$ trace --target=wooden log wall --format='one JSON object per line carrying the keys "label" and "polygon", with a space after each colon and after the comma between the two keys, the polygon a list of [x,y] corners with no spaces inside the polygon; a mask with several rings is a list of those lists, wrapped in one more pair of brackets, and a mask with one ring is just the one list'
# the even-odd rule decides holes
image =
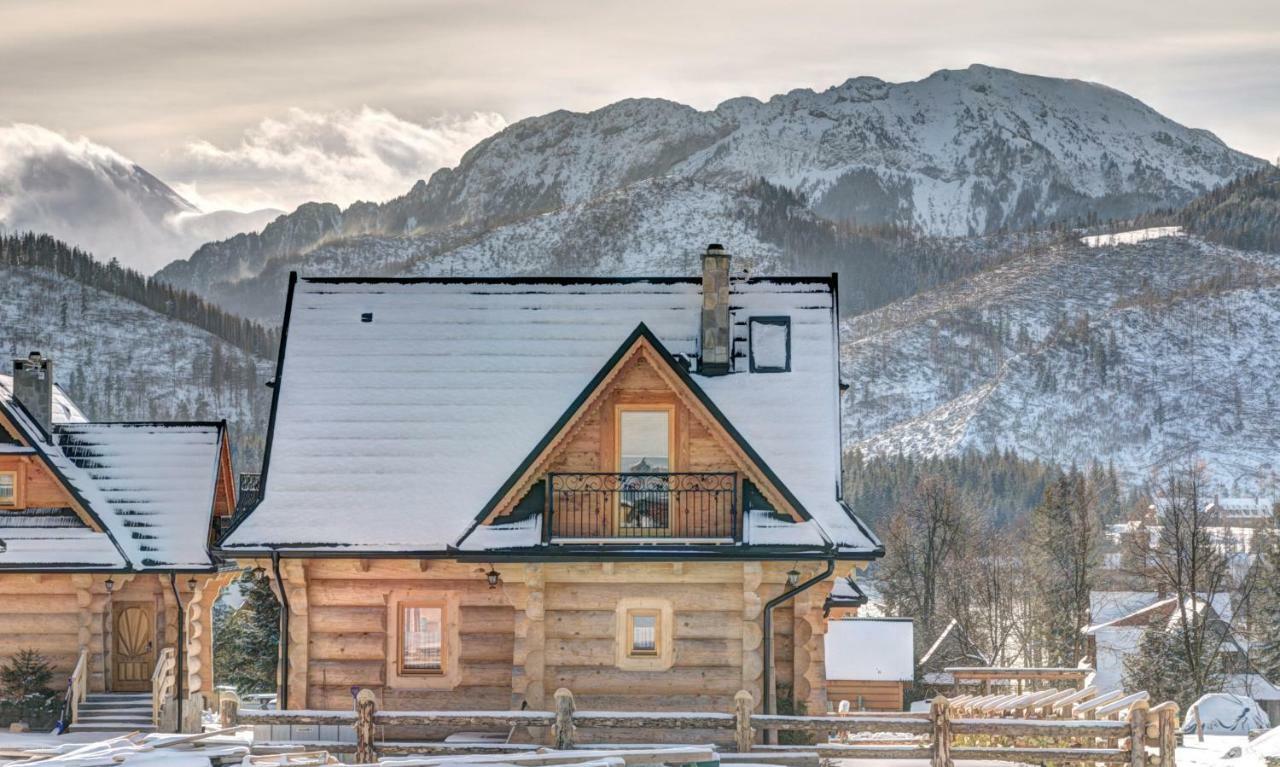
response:
{"label": "wooden log wall", "polygon": [[[322,559],[283,561],[293,614],[290,653],[291,679],[305,679],[305,684],[291,684],[290,709],[349,710],[352,687],[367,687],[377,696],[379,710],[517,710],[523,702],[535,710],[549,710],[556,688],[572,688],[581,707],[603,711],[732,711],[736,692],[746,688],[763,700],[763,602],[781,592],[790,562],[500,564],[501,584],[492,590],[483,577],[488,565],[430,560]],[[448,594],[457,604],[457,679],[427,688],[399,676],[394,668],[396,647],[394,601],[404,592]],[[811,712],[826,713],[821,649],[821,604],[826,587],[797,613],[787,604],[775,610],[777,681],[796,685],[805,700],[822,700]],[[618,668],[617,614],[620,600],[656,598],[669,601],[673,615],[671,667],[662,671]],[[634,739],[642,734],[613,729],[597,734],[616,741]],[[798,628],[803,638],[799,679],[792,639]],[[707,737],[723,740],[732,733],[708,732]]]}
{"label": "wooden log wall", "polygon": [[53,689],[63,689],[82,649],[89,651],[89,688],[92,693],[107,690],[111,685],[108,649],[111,641],[111,604],[121,601],[149,602],[155,606],[157,648],[176,642],[175,609],[166,612],[168,585],[162,576],[118,574],[111,576],[116,585],[110,596],[105,588],[106,574],[25,574],[0,574],[0,661],[4,661],[22,649],[35,649],[54,667]]}

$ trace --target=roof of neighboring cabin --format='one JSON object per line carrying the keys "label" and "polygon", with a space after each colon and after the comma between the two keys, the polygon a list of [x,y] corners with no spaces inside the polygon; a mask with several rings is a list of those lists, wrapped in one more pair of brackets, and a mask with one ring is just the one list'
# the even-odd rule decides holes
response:
{"label": "roof of neighboring cabin", "polygon": [[827,680],[888,681],[912,681],[914,677],[914,626],[911,618],[848,618],[828,621],[825,637],[825,667]]}
{"label": "roof of neighboring cabin", "polygon": [[[682,365],[696,359],[702,298],[700,280],[687,278],[575,279],[387,279],[295,278],[291,283],[259,504],[236,523],[219,545],[227,552],[262,551],[444,554],[547,553],[540,543],[540,514],[506,525],[474,526],[475,520],[630,337],[643,325],[669,357]],[[687,372],[688,386],[726,419],[793,499],[805,522],[782,521],[770,514],[747,514],[747,544],[738,546],[644,545],[631,553],[652,556],[734,556],[763,546],[798,557],[870,558],[883,552],[880,543],[840,499],[840,424],[835,291],[830,278],[733,279],[730,304],[738,373],[714,377]],[[791,317],[791,372],[745,373],[748,317],[781,315]]]}
{"label": "roof of neighboring cabin", "polygon": [[836,607],[859,607],[868,603],[868,597],[858,584],[849,578],[839,578],[834,583],[830,593],[824,603],[824,609],[829,610]]}
{"label": "roof of neighboring cabin", "polygon": [[52,434],[47,436],[12,395],[11,377],[0,378],[0,411],[28,445],[21,450],[40,459],[71,494],[92,525],[70,509],[28,509],[5,515],[5,523],[0,528],[0,570],[124,570],[128,571],[207,570],[214,566],[208,543],[219,469],[226,459],[225,423],[89,423],[66,394],[56,387]]}

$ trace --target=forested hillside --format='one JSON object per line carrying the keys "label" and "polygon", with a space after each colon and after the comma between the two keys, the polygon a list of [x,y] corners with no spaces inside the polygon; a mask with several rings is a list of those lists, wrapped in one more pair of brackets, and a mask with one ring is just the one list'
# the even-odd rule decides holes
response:
{"label": "forested hillside", "polygon": [[1280,168],[1269,167],[1242,177],[1204,195],[1185,207],[1177,216],[1177,220],[1188,230],[1209,239],[1239,248],[1280,253]]}
{"label": "forested hillside", "polygon": [[0,237],[0,363],[8,370],[12,360],[36,349],[55,360],[55,376],[92,420],[228,420],[237,470],[255,471],[261,457],[270,392],[264,384],[271,376],[276,331],[230,316],[195,296],[151,281],[113,264],[105,264],[50,237]]}

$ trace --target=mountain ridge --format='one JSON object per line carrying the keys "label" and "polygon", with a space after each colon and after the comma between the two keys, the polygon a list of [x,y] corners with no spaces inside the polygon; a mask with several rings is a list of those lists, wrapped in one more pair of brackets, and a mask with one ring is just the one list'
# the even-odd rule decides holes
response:
{"label": "mountain ridge", "polygon": [[[733,194],[760,179],[794,190],[815,216],[836,222],[907,227],[926,234],[957,236],[1044,225],[1057,220],[1125,218],[1159,207],[1176,206],[1263,163],[1229,148],[1209,132],[1181,126],[1120,91],[1090,82],[1034,76],[983,66],[941,71],[919,81],[897,84],[860,76],[820,92],[801,88],[762,101],[748,97],[729,99],[707,112],[663,99],[627,99],[584,114],[561,110],[520,121],[472,146],[454,168],[442,169],[386,203],[357,203],[345,209],[307,207],[277,220],[256,235],[210,244],[157,273],[159,278],[214,296],[221,287],[254,277],[272,259],[295,257],[347,237],[426,237],[451,228],[502,229],[576,205],[582,206],[662,177],[695,181]],[[709,220],[705,232],[689,232],[693,242],[711,235],[718,220]]]}

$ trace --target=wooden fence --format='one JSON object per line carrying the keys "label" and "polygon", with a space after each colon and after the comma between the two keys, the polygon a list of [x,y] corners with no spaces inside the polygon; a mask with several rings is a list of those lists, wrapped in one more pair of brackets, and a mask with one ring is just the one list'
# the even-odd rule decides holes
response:
{"label": "wooden fence", "polygon": [[[490,729],[545,728],[555,749],[577,749],[579,728],[610,728],[731,731],[737,753],[766,752],[808,752],[824,758],[929,759],[932,767],[950,767],[956,760],[998,760],[1020,762],[1088,762],[1146,767],[1173,767],[1177,728],[1177,705],[1169,702],[1149,709],[1145,697],[1126,703],[1123,718],[1072,719],[988,718],[971,715],[972,709],[941,696],[933,701],[929,713],[853,713],[823,716],[790,716],[753,713],[755,703],[749,691],[738,692],[733,713],[577,711],[572,692],[562,688],[555,693],[556,711],[378,711],[372,690],[359,690],[353,711],[241,711],[233,695],[219,703],[223,725],[338,725],[354,727],[356,739],[353,749],[358,763],[374,763],[381,754],[434,754],[519,751],[537,747],[527,744],[377,743],[377,727],[414,725],[463,730]],[[833,734],[850,731],[909,735],[915,740],[899,745],[827,743]],[[803,732],[821,741],[818,745],[766,746],[754,744],[760,730]]]}

